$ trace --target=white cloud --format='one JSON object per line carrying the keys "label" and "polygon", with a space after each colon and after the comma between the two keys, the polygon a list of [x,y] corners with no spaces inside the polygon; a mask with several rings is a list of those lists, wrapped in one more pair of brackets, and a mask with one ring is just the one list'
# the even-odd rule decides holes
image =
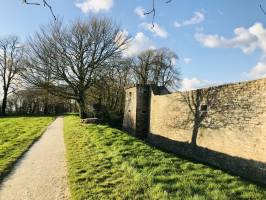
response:
{"label": "white cloud", "polygon": [[264,62],[258,62],[249,72],[245,74],[248,77],[254,79],[266,77],[266,63]]}
{"label": "white cloud", "polygon": [[205,16],[202,12],[198,11],[194,12],[194,15],[189,19],[182,22],[179,22],[177,21],[174,23],[175,27],[179,28],[184,26],[188,26],[198,24],[204,21],[205,20]]}
{"label": "white cloud", "polygon": [[188,64],[191,63],[192,59],[190,58],[184,58],[184,63]]}
{"label": "white cloud", "polygon": [[140,32],[138,32],[134,38],[132,38],[128,45],[126,51],[125,49],[124,56],[126,57],[130,57],[135,56],[139,54],[144,51],[151,49],[155,49],[156,48],[155,46],[149,37],[147,37],[144,33]]}
{"label": "white cloud", "polygon": [[218,82],[213,82],[206,80],[200,80],[196,78],[190,78],[192,79],[184,78],[182,81],[180,90],[183,91],[191,90],[196,89],[208,87],[215,85],[221,84]]}
{"label": "white cloud", "polygon": [[145,9],[143,7],[139,6],[140,7],[136,7],[136,10],[135,8],[134,13],[140,17],[140,18],[144,19],[146,17],[144,13],[145,13]]}
{"label": "white cloud", "polygon": [[144,29],[148,30],[153,33],[157,36],[164,38],[168,37],[168,32],[162,27],[156,23],[154,23],[154,27],[151,23],[141,23],[141,25]]}
{"label": "white cloud", "polygon": [[78,1],[74,4],[83,11],[81,12],[88,13],[90,12],[97,13],[101,11],[106,11],[110,10],[113,6],[113,0],[82,0],[82,2]]}
{"label": "white cloud", "polygon": [[236,28],[234,31],[234,37],[230,38],[226,38],[222,36],[216,35],[208,35],[200,33],[196,33],[195,36],[196,40],[200,42],[203,46],[211,48],[240,48],[245,54],[249,54],[253,52],[257,49],[260,49],[266,56],[266,30],[261,23],[255,23],[255,24],[247,29],[243,27]]}

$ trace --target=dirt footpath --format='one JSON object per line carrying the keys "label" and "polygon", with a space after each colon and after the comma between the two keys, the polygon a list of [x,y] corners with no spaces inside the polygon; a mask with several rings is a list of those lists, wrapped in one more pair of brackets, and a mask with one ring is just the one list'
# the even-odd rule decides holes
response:
{"label": "dirt footpath", "polygon": [[18,163],[12,173],[4,179],[4,180],[0,185],[0,199],[7,200],[63,200],[70,199],[69,189],[67,183],[67,171],[65,157],[65,149],[63,135],[63,117],[58,117],[48,128],[41,138],[34,144]]}

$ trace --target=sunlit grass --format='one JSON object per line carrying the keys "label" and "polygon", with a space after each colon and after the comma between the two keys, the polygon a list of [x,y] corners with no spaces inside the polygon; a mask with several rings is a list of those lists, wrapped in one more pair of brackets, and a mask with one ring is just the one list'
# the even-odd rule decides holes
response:
{"label": "sunlit grass", "polygon": [[152,147],[133,137],[119,130],[100,125],[83,125],[79,123],[79,119],[74,116],[69,116],[64,118],[64,131],[67,150],[67,156],[70,186],[73,199],[79,200],[92,199],[163,199],[189,199],[193,200],[210,199],[266,199],[266,189],[242,180],[241,178],[230,175],[220,170],[217,170],[201,164],[197,164],[162,151]]}
{"label": "sunlit grass", "polygon": [[53,117],[7,117],[5,118],[0,118],[0,179],[9,171],[11,167],[14,163],[31,145],[42,133],[44,129],[53,119]]}

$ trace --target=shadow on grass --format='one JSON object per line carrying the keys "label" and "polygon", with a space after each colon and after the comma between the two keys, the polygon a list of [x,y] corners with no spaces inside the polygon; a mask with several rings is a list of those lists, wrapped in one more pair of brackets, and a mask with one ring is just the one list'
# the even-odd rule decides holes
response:
{"label": "shadow on grass", "polygon": [[[227,173],[236,176],[240,176],[244,180],[251,182],[263,187],[266,187],[266,163],[261,162],[250,159],[241,158],[241,157],[232,156],[206,148],[198,146],[193,147],[190,143],[176,141],[159,135],[149,133],[147,137],[135,137],[139,140],[152,147],[155,147],[165,152],[170,153],[174,155],[195,163],[199,163],[204,164],[215,169],[221,169]],[[103,133],[108,127],[98,129],[99,132]],[[122,129],[111,126],[112,127],[120,131]],[[132,134],[126,133],[130,135]]]}
{"label": "shadow on grass", "polygon": [[[250,159],[241,158],[241,157],[232,156],[206,148],[198,146],[193,146],[189,143],[176,141],[156,134],[149,133],[147,136],[137,137],[136,138],[144,142],[151,147],[155,147],[165,152],[170,153],[183,158],[197,163],[201,163],[214,168],[215,169],[221,169],[229,174],[236,176],[240,176],[245,180],[252,182],[262,187],[266,187],[266,163],[261,162]],[[136,132],[133,130],[127,130],[127,134],[131,135],[130,132]]]}
{"label": "shadow on grass", "polygon": [[205,164],[225,171],[230,174],[234,175],[238,175],[249,181],[251,181],[261,186],[266,187],[266,163],[260,162],[254,160],[237,157],[218,152],[205,148],[198,146],[194,147],[188,143],[175,141],[168,138],[153,134],[149,134],[145,141],[150,145],[155,146],[167,152],[173,153],[176,155],[180,155],[185,158],[191,160]]}
{"label": "shadow on grass", "polygon": [[[243,180],[237,176],[232,176],[214,167],[210,167],[201,164],[188,156],[180,156],[176,154],[169,153],[170,149],[157,148],[154,143],[147,143],[147,140],[138,139],[124,132],[101,125],[86,125],[80,124],[78,119],[74,117],[67,117],[65,120],[65,139],[67,151],[67,157],[69,169],[69,179],[71,187],[71,191],[73,199],[169,199],[265,199],[266,194],[264,188]],[[169,146],[169,143],[164,144]]]}

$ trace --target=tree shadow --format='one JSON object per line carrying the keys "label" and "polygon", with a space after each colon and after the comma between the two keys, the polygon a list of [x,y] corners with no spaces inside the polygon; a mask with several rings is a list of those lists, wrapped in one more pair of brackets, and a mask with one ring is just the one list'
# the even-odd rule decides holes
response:
{"label": "tree shadow", "polygon": [[[186,106],[188,110],[187,117],[186,119],[178,119],[179,116],[177,116],[173,123],[173,128],[192,129],[191,146],[197,146],[197,141],[198,133],[201,128],[214,129],[226,128],[227,127],[232,126],[241,130],[242,130],[246,127],[244,126],[249,124],[253,118],[259,115],[261,110],[260,106],[249,100],[250,94],[242,88],[240,88],[241,92],[237,92],[234,88],[228,89],[227,86],[220,86],[216,87],[212,87],[201,89],[191,91],[179,92],[181,99],[175,99],[173,103],[174,105],[178,101]],[[254,91],[254,93],[258,91]]]}
{"label": "tree shadow", "polygon": [[182,156],[191,160],[199,162],[217,168],[221,169],[233,175],[238,175],[249,181],[251,181],[264,187],[266,187],[266,163],[261,162],[229,155],[209,149],[198,146],[193,146],[189,143],[184,142],[180,142],[158,135],[150,133],[146,139],[147,142],[152,145],[171,153]]}

